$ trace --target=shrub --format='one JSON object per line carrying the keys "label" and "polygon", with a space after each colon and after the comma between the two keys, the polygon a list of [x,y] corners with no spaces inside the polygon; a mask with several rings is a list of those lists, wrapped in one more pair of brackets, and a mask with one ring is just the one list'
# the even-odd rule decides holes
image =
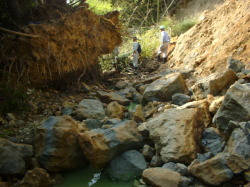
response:
{"label": "shrub", "polygon": [[90,7],[91,10],[95,13],[99,15],[103,15],[114,10],[111,3],[111,0],[106,1],[92,0],[87,0],[86,3],[88,3]]}
{"label": "shrub", "polygon": [[6,84],[8,83],[4,82],[0,82],[0,103],[1,101],[0,109],[0,113],[17,112],[30,110],[29,109],[27,102],[28,103],[27,95],[24,89],[20,88],[15,88],[12,84],[12,86]]}
{"label": "shrub", "polygon": [[169,18],[167,18],[163,21],[160,22],[160,25],[164,25],[168,31],[169,33],[172,37],[177,36],[179,36],[184,33],[196,24],[197,21],[194,19],[187,19],[183,21],[179,22],[181,21],[174,20],[168,17]]}
{"label": "shrub", "polygon": [[149,30],[148,30],[139,37],[142,40],[140,41],[142,48],[142,54],[140,54],[144,57],[152,57],[157,50],[160,44],[160,33],[158,28],[153,28]]}
{"label": "shrub", "polygon": [[178,36],[182,34],[183,33],[184,33],[196,24],[196,21],[191,19],[187,19],[187,20],[182,21],[184,22],[177,23],[177,24],[173,26],[173,29],[172,36]]}

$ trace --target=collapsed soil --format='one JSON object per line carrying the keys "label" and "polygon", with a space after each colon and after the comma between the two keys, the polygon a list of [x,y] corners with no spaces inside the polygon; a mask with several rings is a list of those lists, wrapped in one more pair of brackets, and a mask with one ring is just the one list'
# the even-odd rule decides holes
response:
{"label": "collapsed soil", "polygon": [[170,59],[167,67],[170,67],[174,69],[178,69],[195,70],[197,77],[203,77],[215,72],[219,72],[226,67],[228,57],[232,57],[241,61],[246,65],[246,69],[250,69],[250,2],[246,0],[237,1],[233,0],[228,0],[223,5],[212,11],[205,11],[202,16],[202,19],[191,29],[179,37],[174,50],[169,57]]}

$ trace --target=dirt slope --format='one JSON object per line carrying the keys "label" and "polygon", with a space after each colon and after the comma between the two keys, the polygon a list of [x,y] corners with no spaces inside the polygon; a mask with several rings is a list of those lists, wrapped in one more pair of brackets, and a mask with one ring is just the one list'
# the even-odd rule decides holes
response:
{"label": "dirt slope", "polygon": [[192,20],[195,16],[195,18],[199,18],[203,11],[208,10],[213,10],[220,5],[226,1],[227,0],[185,0],[182,6],[178,11],[177,9],[176,15],[175,15],[177,19],[181,19],[179,20],[191,18]]}
{"label": "dirt slope", "polygon": [[250,1],[246,0],[231,0],[224,3],[224,4],[213,11],[204,13],[204,18],[196,25],[187,32],[179,37],[174,50],[169,57],[170,59],[168,65],[173,68],[190,69],[195,69],[200,76],[206,76],[212,72],[219,71],[226,67],[227,59],[229,56],[241,60],[249,70],[250,66]]}

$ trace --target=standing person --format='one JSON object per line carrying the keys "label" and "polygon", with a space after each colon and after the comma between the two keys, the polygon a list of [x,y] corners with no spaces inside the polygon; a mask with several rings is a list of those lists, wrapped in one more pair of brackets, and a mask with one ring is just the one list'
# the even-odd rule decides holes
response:
{"label": "standing person", "polygon": [[132,60],[133,66],[136,70],[138,67],[139,52],[137,50],[139,46],[139,43],[137,42],[138,38],[137,37],[133,37],[133,47],[132,45],[133,49],[132,47],[133,62]]}
{"label": "standing person", "polygon": [[160,59],[163,59],[163,62],[167,62],[167,55],[168,49],[168,45],[170,41],[170,37],[168,33],[165,31],[165,27],[164,26],[160,26],[161,34],[161,44],[158,50],[158,61],[160,61]]}
{"label": "standing person", "polygon": [[112,62],[116,70],[118,69],[118,65],[117,61],[119,53],[119,49],[118,46],[116,46],[112,53]]}

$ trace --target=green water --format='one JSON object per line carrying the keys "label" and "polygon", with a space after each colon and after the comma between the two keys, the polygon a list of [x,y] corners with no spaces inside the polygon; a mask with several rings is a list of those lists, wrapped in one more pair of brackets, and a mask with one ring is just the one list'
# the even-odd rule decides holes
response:
{"label": "green water", "polygon": [[[54,185],[54,187],[89,187],[89,182],[94,178],[94,174],[98,174],[98,171],[94,171],[91,167],[87,167],[82,169],[69,172],[63,174],[63,179],[64,177],[63,183],[58,185]],[[131,182],[121,183],[112,182],[108,177],[103,174],[102,173],[100,179],[97,180],[97,182],[90,186],[93,187],[132,187],[132,180]]]}

